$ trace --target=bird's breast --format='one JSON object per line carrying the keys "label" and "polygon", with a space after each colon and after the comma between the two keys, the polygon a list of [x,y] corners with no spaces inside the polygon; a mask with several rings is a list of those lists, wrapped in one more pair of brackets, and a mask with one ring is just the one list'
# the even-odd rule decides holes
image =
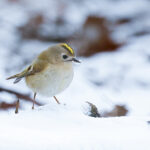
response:
{"label": "bird's breast", "polygon": [[71,63],[58,66],[60,65],[53,66],[49,66],[43,71],[30,76],[26,77],[26,82],[28,87],[32,89],[33,91],[38,93],[42,95],[49,96],[53,96],[61,92],[68,87],[71,82],[73,78],[73,68]]}

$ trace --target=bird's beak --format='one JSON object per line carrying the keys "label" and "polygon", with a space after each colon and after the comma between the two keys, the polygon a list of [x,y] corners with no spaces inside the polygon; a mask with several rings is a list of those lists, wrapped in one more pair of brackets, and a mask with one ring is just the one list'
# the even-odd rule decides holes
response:
{"label": "bird's beak", "polygon": [[79,63],[82,63],[80,61],[75,58],[72,58],[72,61]]}

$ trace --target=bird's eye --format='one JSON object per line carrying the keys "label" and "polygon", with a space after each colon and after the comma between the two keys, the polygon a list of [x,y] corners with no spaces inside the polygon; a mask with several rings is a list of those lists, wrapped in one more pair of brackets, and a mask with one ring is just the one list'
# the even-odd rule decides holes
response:
{"label": "bird's eye", "polygon": [[64,58],[62,59],[67,59],[69,57],[66,55],[61,56]]}

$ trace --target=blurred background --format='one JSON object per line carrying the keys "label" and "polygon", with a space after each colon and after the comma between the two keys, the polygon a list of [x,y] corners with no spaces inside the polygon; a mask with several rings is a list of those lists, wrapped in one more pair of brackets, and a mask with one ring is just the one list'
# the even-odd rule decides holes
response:
{"label": "blurred background", "polygon": [[[77,55],[83,62],[79,65],[75,65],[75,77],[70,87],[64,92],[57,96],[64,103],[71,106],[76,109],[81,109],[84,113],[88,114],[92,113],[93,105],[96,112],[96,117],[101,116],[106,117],[110,116],[141,115],[150,115],[150,29],[150,0],[75,0],[1,0],[0,3],[0,112],[3,113],[14,111],[17,99],[21,99],[20,110],[31,109],[32,93],[26,86],[24,82],[19,83],[15,85],[10,81],[4,80],[9,76],[17,73],[22,70],[31,63],[34,58],[42,51],[51,45],[62,42],[66,42],[75,50]],[[48,98],[44,98],[38,95],[37,102],[37,106],[56,102]]]}

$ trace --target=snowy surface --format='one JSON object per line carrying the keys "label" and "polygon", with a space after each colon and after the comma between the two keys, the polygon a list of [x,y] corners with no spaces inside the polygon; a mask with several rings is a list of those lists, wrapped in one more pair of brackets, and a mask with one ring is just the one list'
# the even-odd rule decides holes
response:
{"label": "snowy surface", "polygon": [[74,111],[69,105],[65,106],[55,104],[57,105],[49,105],[41,107],[36,110],[32,111],[21,112],[17,115],[9,114],[5,115],[1,115],[0,120],[1,124],[0,131],[0,150],[8,150],[12,149],[17,150],[34,150],[32,149],[41,150],[46,150],[50,149],[55,150],[84,150],[82,149],[91,150],[100,150],[98,149],[107,150],[111,150],[109,149],[118,150],[126,150],[124,149],[133,150],[142,150],[140,149],[149,150],[150,148],[149,140],[150,138],[150,125],[148,125],[146,121],[150,118],[130,117],[108,118],[99,118],[97,119],[83,115],[81,112]]}

